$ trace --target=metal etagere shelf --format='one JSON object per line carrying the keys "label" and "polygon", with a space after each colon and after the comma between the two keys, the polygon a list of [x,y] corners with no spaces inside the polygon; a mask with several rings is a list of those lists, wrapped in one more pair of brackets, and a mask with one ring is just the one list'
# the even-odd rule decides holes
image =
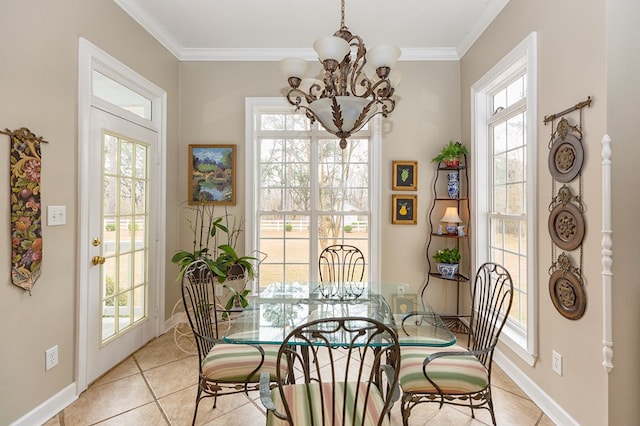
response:
{"label": "metal etagere shelf", "polygon": [[[470,212],[468,164],[466,155],[462,155],[459,164],[454,166],[448,166],[443,163],[439,163],[435,171],[433,183],[433,200],[428,214],[429,230],[426,254],[429,272],[420,293],[422,300],[428,302],[425,298],[425,293],[430,284],[437,281],[441,281],[448,285],[455,284],[456,298],[455,312],[444,312],[438,313],[444,322],[452,331],[463,332],[468,332],[467,324],[463,319],[468,318],[469,314],[463,314],[464,310],[461,306],[460,289],[462,283],[469,283],[470,259],[470,231],[469,226]],[[435,262],[432,257],[436,250],[446,247],[451,248],[455,246],[462,252],[462,257],[458,272],[451,277],[445,277],[439,273]],[[443,210],[448,206],[455,206],[459,215],[465,226],[464,234],[452,233],[441,233],[441,219]],[[457,172],[459,183],[458,194],[454,197],[448,196],[445,183],[448,179],[448,173]]]}

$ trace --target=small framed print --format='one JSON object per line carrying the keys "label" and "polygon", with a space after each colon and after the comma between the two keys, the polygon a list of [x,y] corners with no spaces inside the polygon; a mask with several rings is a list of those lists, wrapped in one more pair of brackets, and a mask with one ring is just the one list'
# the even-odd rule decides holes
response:
{"label": "small framed print", "polygon": [[406,314],[417,309],[417,294],[393,294],[392,297],[392,309],[393,313],[398,314]]}
{"label": "small framed print", "polygon": [[236,167],[236,145],[189,145],[188,166],[188,204],[235,205]]}
{"label": "small framed print", "polygon": [[417,224],[417,195],[392,195],[392,224],[402,224],[413,225]]}
{"label": "small framed print", "polygon": [[392,189],[394,190],[417,191],[417,176],[418,170],[416,161],[393,161],[393,178]]}

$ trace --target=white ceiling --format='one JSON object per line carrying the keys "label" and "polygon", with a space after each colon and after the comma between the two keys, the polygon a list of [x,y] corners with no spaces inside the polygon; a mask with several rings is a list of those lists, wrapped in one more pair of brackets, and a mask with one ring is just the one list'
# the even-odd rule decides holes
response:
{"label": "white ceiling", "polygon": [[[333,34],[340,26],[340,0],[113,0],[180,60],[278,60],[289,55],[311,59],[317,58],[311,47],[315,39]],[[353,33],[361,36],[368,48],[381,44],[391,44],[402,48],[401,60],[455,60],[461,57],[510,0],[345,0],[345,24]]]}

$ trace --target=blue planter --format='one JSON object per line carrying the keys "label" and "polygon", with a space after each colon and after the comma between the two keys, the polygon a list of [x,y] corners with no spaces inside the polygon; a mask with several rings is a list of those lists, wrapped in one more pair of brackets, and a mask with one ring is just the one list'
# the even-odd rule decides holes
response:
{"label": "blue planter", "polygon": [[459,268],[459,264],[437,263],[436,265],[439,273],[445,278],[450,278],[450,279],[454,278],[457,273]]}

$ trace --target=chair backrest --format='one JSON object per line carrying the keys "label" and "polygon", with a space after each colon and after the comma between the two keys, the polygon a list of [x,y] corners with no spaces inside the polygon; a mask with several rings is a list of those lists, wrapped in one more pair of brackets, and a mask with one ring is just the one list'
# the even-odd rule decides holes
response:
{"label": "chair backrest", "polygon": [[182,279],[182,297],[186,314],[194,336],[199,355],[201,362],[215,344],[214,339],[218,339],[217,325],[218,323],[218,314],[216,306],[216,299],[214,293],[214,275],[207,263],[203,260],[196,260],[188,265],[184,271]]}
{"label": "chair backrest", "polygon": [[[284,377],[280,377],[281,363],[293,363],[287,367],[304,373],[303,378],[296,377],[297,386],[304,386],[307,396],[319,394],[320,404],[305,404],[305,409],[309,411],[307,418],[317,425],[364,424],[381,424],[392,408],[394,394],[397,389],[400,360],[400,349],[397,334],[385,325],[375,319],[355,317],[341,317],[315,320],[297,327],[286,337],[280,348],[277,360],[277,382],[282,384]],[[286,402],[285,391],[286,385],[279,385],[280,398],[284,402],[284,410],[292,424],[292,414],[295,409]],[[351,342],[348,346],[335,347],[330,344],[334,333],[341,333],[342,342]],[[353,392],[347,392],[343,390],[348,388]],[[371,402],[378,401],[377,405]]]}
{"label": "chair backrest", "polygon": [[319,267],[320,281],[325,282],[337,282],[362,281],[365,269],[365,261],[363,253],[357,247],[349,245],[338,244],[331,245],[323,249],[319,257]]}
{"label": "chair backrest", "polygon": [[509,272],[501,265],[495,263],[487,262],[480,266],[476,274],[474,283],[471,287],[472,308],[471,313],[468,346],[470,350],[483,351],[478,357],[486,367],[490,368],[494,350],[501,332],[508,317],[513,298],[513,284]]}

